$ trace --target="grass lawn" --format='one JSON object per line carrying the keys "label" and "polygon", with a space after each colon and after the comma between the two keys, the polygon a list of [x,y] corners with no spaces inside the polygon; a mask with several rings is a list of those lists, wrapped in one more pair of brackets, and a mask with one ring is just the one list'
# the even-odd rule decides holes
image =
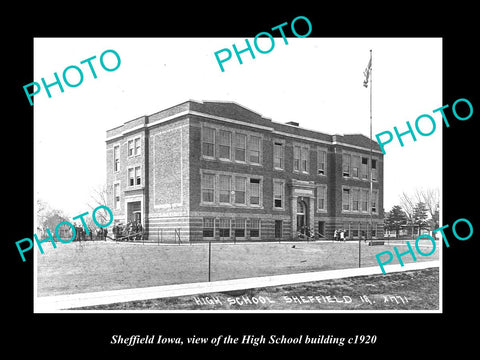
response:
{"label": "grass lawn", "polygon": [[[45,254],[37,253],[37,296],[43,296],[133,288],[208,281],[208,244],[180,245],[167,245],[100,242],[88,242],[81,244],[74,242],[67,244],[59,243],[56,249],[45,247]],[[358,267],[358,242],[349,243],[331,242],[292,243],[240,243],[234,244],[212,243],[211,262],[211,281],[306,272]],[[393,251],[393,245],[371,246],[361,243],[362,266],[378,266],[374,255],[386,250]],[[417,255],[417,261],[429,261],[438,259],[438,247],[433,255],[426,257]],[[425,241],[422,251],[428,254],[430,241]],[[403,262],[413,262],[411,256],[407,255],[403,257]],[[397,245],[400,252],[408,249],[403,245]],[[398,263],[396,258],[391,264]]]}
{"label": "grass lawn", "polygon": [[439,310],[439,272],[437,267],[427,269],[380,275],[362,276],[297,284],[242,290],[232,292],[205,294],[198,295],[156,299],[86,307],[80,309],[85,310],[330,310]]}

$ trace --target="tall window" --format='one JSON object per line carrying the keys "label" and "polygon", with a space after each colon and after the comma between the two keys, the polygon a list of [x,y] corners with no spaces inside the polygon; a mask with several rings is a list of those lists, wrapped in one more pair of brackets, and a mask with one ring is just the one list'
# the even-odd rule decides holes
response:
{"label": "tall window", "polygon": [[279,142],[274,142],[274,168],[280,169],[284,169],[284,147],[283,143]]}
{"label": "tall window", "polygon": [[300,171],[300,166],[301,156],[300,151],[301,153],[301,147],[299,146],[294,146],[294,171]]}
{"label": "tall window", "polygon": [[135,168],[135,185],[141,185],[141,170],[140,166],[136,167]]}
{"label": "tall window", "polygon": [[214,191],[215,175],[211,174],[203,174],[202,179],[201,188],[202,186],[202,200],[203,202],[212,203],[214,202]]}
{"label": "tall window", "polygon": [[203,237],[206,238],[213,238],[214,236],[214,223],[215,219],[212,217],[206,217],[204,218],[203,219]]}
{"label": "tall window", "polygon": [[359,176],[360,160],[360,156],[354,156],[356,155],[352,156],[352,177],[354,177],[358,178]]}
{"label": "tall window", "polygon": [[219,158],[226,159],[230,159],[231,145],[231,133],[230,131],[220,130],[219,133],[219,155],[218,153]]}
{"label": "tall window", "polygon": [[348,154],[344,154],[342,157],[342,161],[343,165],[342,167],[343,169],[343,176],[350,176],[350,155]]}
{"label": "tall window", "polygon": [[129,186],[134,186],[135,182],[135,177],[134,168],[129,168],[128,171],[128,182]]}
{"label": "tall window", "polygon": [[318,175],[325,175],[326,165],[326,151],[324,150],[319,150],[318,153]]}
{"label": "tall window", "polygon": [[318,210],[325,210],[326,208],[326,187],[324,186],[322,186],[317,188],[317,206]]}
{"label": "tall window", "polygon": [[377,180],[377,161],[376,159],[372,159],[372,180],[375,181]]}
{"label": "tall window", "polygon": [[236,219],[235,220],[235,224],[234,233],[236,238],[244,238],[245,236],[246,219],[242,218],[238,218]]}
{"label": "tall window", "polygon": [[141,151],[141,140],[140,138],[136,138],[134,141],[134,154],[136,155],[140,155]]}
{"label": "tall window", "polygon": [[235,177],[235,203],[238,204],[245,204],[246,184],[246,178],[244,177]]}
{"label": "tall window", "polygon": [[251,178],[250,181],[250,204],[253,205],[260,205],[260,179]]}
{"label": "tall window", "polygon": [[215,150],[214,152],[215,144],[215,129],[210,128],[206,127],[203,127],[202,132],[202,153],[204,156],[213,157],[215,156]]}
{"label": "tall window", "polygon": [[364,212],[368,211],[369,194],[369,190],[363,190],[362,188],[361,193],[361,211],[365,211]]}
{"label": "tall window", "polygon": [[118,172],[120,169],[120,147],[118,146],[114,146],[114,172]]}
{"label": "tall window", "polygon": [[257,219],[254,218],[250,219],[250,237],[253,238],[259,238],[260,236],[260,219]]}
{"label": "tall window", "polygon": [[114,183],[114,205],[115,209],[119,209],[120,207],[120,184],[116,183],[115,185]]}
{"label": "tall window", "polygon": [[134,155],[134,142],[133,140],[129,140],[128,143],[128,156],[130,157]]}
{"label": "tall window", "polygon": [[227,175],[220,175],[219,178],[219,202],[222,203],[230,203],[231,189],[231,176]]}
{"label": "tall window", "polygon": [[368,179],[368,158],[364,157],[362,157],[361,160],[362,160],[361,167],[361,178],[364,179]]}
{"label": "tall window", "polygon": [[230,219],[228,218],[220,218],[219,221],[219,233],[220,237],[226,238],[225,237],[229,238],[230,236]]}
{"label": "tall window", "polygon": [[359,205],[360,189],[352,189],[352,210],[354,211],[358,211],[359,209]]}
{"label": "tall window", "polygon": [[260,164],[261,152],[261,138],[257,136],[250,136],[249,139],[249,151],[250,157],[249,155],[249,160],[251,163]]}
{"label": "tall window", "polygon": [[309,148],[307,147],[302,147],[301,150],[301,171],[304,172],[310,172],[308,171],[309,165]]}
{"label": "tall window", "polygon": [[373,191],[372,194],[372,213],[376,213],[378,209],[377,207],[378,205],[378,193],[377,191]]}
{"label": "tall window", "polygon": [[284,184],[283,182],[275,181],[274,184],[273,192],[274,196],[274,208],[283,208],[284,190]]}
{"label": "tall window", "polygon": [[342,192],[342,209],[347,211],[350,210],[350,189],[348,188],[344,188]]}
{"label": "tall window", "polygon": [[235,160],[245,162],[246,158],[246,135],[244,134],[236,133],[235,136]]}

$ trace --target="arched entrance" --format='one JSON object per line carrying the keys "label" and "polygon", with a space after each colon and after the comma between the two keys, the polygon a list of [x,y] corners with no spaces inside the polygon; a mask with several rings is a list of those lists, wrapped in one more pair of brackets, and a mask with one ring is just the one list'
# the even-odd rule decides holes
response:
{"label": "arched entrance", "polygon": [[309,224],[308,207],[305,201],[300,198],[298,198],[297,203],[297,232],[302,234],[306,234],[307,229],[309,228]]}

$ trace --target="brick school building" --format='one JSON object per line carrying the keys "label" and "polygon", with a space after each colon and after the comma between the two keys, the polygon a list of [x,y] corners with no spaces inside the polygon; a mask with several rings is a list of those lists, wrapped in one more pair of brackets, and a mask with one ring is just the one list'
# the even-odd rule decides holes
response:
{"label": "brick school building", "polygon": [[[335,230],[343,229],[348,240],[363,237],[383,237],[383,156],[377,143],[373,142],[372,162],[370,159],[370,139],[361,134],[333,135],[305,129],[295,122],[278,123],[234,102],[194,101],[190,100],[151,115],[139,117],[107,131],[106,147],[108,203],[117,224],[136,220],[142,223],[147,240],[170,242],[179,236],[182,242],[215,241],[256,241],[297,239],[307,233],[317,239],[332,239]],[[370,176],[372,176],[372,196],[370,199]]]}

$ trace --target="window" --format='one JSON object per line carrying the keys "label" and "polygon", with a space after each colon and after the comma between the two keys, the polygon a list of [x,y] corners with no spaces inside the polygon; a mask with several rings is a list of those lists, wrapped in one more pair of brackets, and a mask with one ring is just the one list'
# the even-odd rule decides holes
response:
{"label": "window", "polygon": [[214,191],[215,175],[211,174],[203,174],[202,179],[201,188],[202,186],[202,201],[208,203],[213,203],[214,201]]}
{"label": "window", "polygon": [[354,211],[358,211],[359,209],[359,203],[360,189],[352,189],[352,210]]}
{"label": "window", "polygon": [[309,149],[306,147],[302,147],[301,150],[301,171],[303,172],[307,172],[308,174],[309,156]]}
{"label": "window", "polygon": [[372,180],[375,181],[377,180],[377,160],[373,159],[372,160]]}
{"label": "window", "polygon": [[326,210],[326,187],[324,186],[322,186],[317,188],[317,206],[318,210]]}
{"label": "window", "polygon": [[246,135],[237,133],[235,135],[235,160],[245,162],[246,158]]}
{"label": "window", "polygon": [[116,209],[120,209],[120,184],[116,183],[115,185],[114,183],[114,208]]}
{"label": "window", "polygon": [[114,172],[118,172],[120,169],[120,147],[118,146],[114,146]]}
{"label": "window", "polygon": [[142,185],[141,184],[141,168],[140,166],[136,166],[138,167],[128,169],[128,186]]}
{"label": "window", "polygon": [[253,205],[260,205],[260,179],[256,179],[252,178],[250,180],[250,204]]}
{"label": "window", "polygon": [[342,192],[342,209],[347,211],[350,210],[350,189],[348,188],[344,188]]}
{"label": "window", "polygon": [[259,238],[260,236],[260,219],[250,219],[250,237],[253,238]]}
{"label": "window", "polygon": [[257,136],[250,136],[249,139],[249,151],[250,155],[249,156],[249,160],[251,163],[260,164],[261,152],[261,138]]}
{"label": "window", "polygon": [[343,176],[350,176],[350,156],[349,154],[345,154],[342,156],[343,170]]}
{"label": "window", "polygon": [[135,181],[134,176],[134,168],[129,168],[128,171],[128,182],[129,186],[134,186]]}
{"label": "window", "polygon": [[325,175],[326,165],[326,151],[324,150],[319,150],[318,153],[318,175]]}
{"label": "window", "polygon": [[368,179],[368,158],[362,157],[361,174],[361,178],[364,179]]}
{"label": "window", "polygon": [[136,155],[140,155],[141,151],[141,140],[140,138],[136,138],[134,141],[134,154]]}
{"label": "window", "polygon": [[214,149],[215,147],[215,129],[210,128],[206,127],[203,127],[202,132],[202,154],[205,156],[210,157],[214,157],[215,155]]}
{"label": "window", "polygon": [[238,218],[236,219],[235,220],[235,226],[234,233],[236,238],[244,238],[245,236],[245,227],[246,221],[247,220]]}
{"label": "window", "polygon": [[215,219],[212,217],[206,217],[204,218],[203,219],[203,237],[206,238],[213,238],[214,236],[214,225]]}
{"label": "window", "polygon": [[231,139],[231,133],[230,131],[220,130],[219,133],[219,155],[218,153],[219,158],[224,159],[230,159]]}
{"label": "window", "polygon": [[283,225],[282,220],[275,220],[275,228],[274,230],[275,238],[282,238],[283,234]]}
{"label": "window", "polygon": [[222,239],[223,236],[223,238],[227,237],[228,239],[230,236],[230,219],[228,218],[220,218],[219,221],[219,234]]}
{"label": "window", "polygon": [[284,148],[283,143],[279,142],[274,142],[274,168],[279,169],[283,169],[284,167]]}
{"label": "window", "polygon": [[219,178],[219,202],[222,203],[230,203],[231,189],[231,176],[227,175],[220,175]]}
{"label": "window", "polygon": [[128,143],[128,156],[130,157],[134,155],[134,142],[133,140],[129,140]]}
{"label": "window", "polygon": [[352,177],[354,177],[358,178],[359,176],[360,160],[360,156],[352,156]]}
{"label": "window", "polygon": [[372,213],[376,213],[377,212],[378,196],[378,192],[374,191],[372,194]]}
{"label": "window", "polygon": [[135,167],[135,185],[141,185],[141,169],[138,165],[138,167]]}
{"label": "window", "polygon": [[235,203],[238,204],[245,204],[245,198],[246,182],[246,178],[244,177],[235,177]]}
{"label": "window", "polygon": [[361,190],[361,211],[368,211],[368,206],[369,190]]}
{"label": "window", "polygon": [[274,187],[273,191],[274,195],[274,208],[283,208],[284,188],[284,184],[283,182],[275,181],[274,183]]}
{"label": "window", "polygon": [[300,153],[301,149],[300,146],[294,146],[294,171],[299,171],[300,169],[300,157],[301,157]]}

